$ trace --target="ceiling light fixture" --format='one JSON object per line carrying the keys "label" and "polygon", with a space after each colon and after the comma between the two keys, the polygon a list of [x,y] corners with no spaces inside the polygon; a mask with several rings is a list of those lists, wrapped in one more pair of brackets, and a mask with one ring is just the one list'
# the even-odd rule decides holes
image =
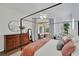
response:
{"label": "ceiling light fixture", "polygon": [[45,14],[41,14],[40,17],[42,19],[46,19],[47,17],[47,15]]}

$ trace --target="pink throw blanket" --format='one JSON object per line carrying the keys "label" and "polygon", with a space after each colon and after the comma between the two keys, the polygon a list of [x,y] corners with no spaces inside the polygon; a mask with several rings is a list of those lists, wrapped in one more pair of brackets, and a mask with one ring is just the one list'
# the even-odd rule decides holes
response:
{"label": "pink throw blanket", "polygon": [[46,43],[50,40],[47,38],[43,38],[45,39],[38,40],[32,43],[31,43],[22,49],[21,54],[23,56],[33,56],[36,51]]}

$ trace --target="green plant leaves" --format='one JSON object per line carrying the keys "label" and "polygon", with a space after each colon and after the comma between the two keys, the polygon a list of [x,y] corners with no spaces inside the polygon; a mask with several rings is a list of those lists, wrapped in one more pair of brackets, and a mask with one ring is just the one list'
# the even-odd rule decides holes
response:
{"label": "green plant leaves", "polygon": [[65,23],[64,26],[64,33],[67,34],[68,34],[69,25],[71,25],[69,23]]}

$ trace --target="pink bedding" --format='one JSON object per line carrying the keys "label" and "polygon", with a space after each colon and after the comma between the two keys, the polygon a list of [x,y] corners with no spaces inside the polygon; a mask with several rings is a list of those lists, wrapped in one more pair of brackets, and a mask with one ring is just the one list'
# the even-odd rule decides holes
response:
{"label": "pink bedding", "polygon": [[28,45],[22,49],[21,54],[23,56],[33,56],[36,51],[42,46],[50,40],[49,38],[43,38],[43,39],[35,41],[35,42]]}
{"label": "pink bedding", "polygon": [[66,42],[63,48],[62,49],[62,55],[65,56],[70,56],[75,50],[76,46],[75,46],[73,41],[71,40],[67,42]]}

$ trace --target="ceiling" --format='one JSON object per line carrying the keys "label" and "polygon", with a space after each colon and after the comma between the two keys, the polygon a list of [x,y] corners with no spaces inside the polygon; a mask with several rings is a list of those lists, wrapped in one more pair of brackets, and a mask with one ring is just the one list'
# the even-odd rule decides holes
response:
{"label": "ceiling", "polygon": [[[60,19],[64,19],[64,20],[68,18],[68,17],[72,15],[72,17],[78,20],[79,16],[79,4],[77,3],[64,3],[60,5],[45,11],[35,15],[29,18],[35,17],[39,17],[41,13],[42,14],[46,14],[48,18]],[[11,3],[7,4],[5,3],[6,4],[2,3],[1,5],[0,3],[0,7],[5,7],[11,9],[20,13],[20,14],[24,14],[23,15],[22,17],[30,14],[40,10],[48,7],[57,3]]]}
{"label": "ceiling", "polygon": [[55,4],[49,3],[5,3],[7,4],[3,3],[5,4],[0,4],[0,7],[7,7],[7,8],[15,10],[21,13],[26,13],[24,14],[28,15],[35,12],[40,10],[49,6],[53,5]]}

